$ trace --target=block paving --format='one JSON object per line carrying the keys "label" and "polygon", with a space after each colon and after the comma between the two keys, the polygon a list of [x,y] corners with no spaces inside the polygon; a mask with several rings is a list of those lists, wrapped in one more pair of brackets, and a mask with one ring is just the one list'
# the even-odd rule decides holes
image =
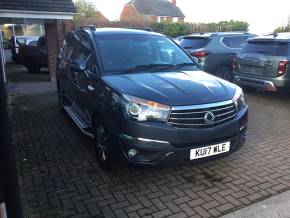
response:
{"label": "block paving", "polygon": [[13,128],[13,145],[16,149],[18,170],[23,208],[25,216],[30,218],[47,217],[77,217],[81,218],[90,217],[178,217],[217,217],[290,189],[290,98],[288,94],[256,93],[247,93],[248,103],[250,107],[248,132],[246,144],[237,152],[224,158],[203,163],[161,168],[131,168],[121,164],[113,172],[102,172],[96,160],[92,140],[83,135],[64,112],[59,109],[57,101],[56,92],[46,92],[41,94],[27,95],[11,95],[9,105],[11,120]]}

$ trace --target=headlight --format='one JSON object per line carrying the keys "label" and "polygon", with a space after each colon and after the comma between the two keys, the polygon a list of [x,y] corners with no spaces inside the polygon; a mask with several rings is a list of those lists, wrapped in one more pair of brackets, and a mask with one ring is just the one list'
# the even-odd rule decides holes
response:
{"label": "headlight", "polygon": [[235,104],[237,111],[239,111],[246,106],[246,102],[242,89],[239,87],[238,86],[235,94],[233,98],[233,100]]}
{"label": "headlight", "polygon": [[169,114],[170,108],[169,106],[161,104],[147,100],[142,99],[128,95],[124,95],[123,103],[123,107],[127,116],[132,119],[139,121],[155,121],[166,122]]}

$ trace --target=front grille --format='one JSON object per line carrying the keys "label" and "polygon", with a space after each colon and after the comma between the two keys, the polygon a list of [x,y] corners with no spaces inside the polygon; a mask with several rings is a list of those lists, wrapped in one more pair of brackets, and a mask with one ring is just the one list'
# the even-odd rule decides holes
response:
{"label": "front grille", "polygon": [[[200,105],[186,106],[181,106],[173,107],[169,116],[168,123],[173,126],[179,128],[196,128],[198,129],[215,127],[224,124],[233,120],[236,116],[236,109],[235,104],[231,101],[221,102],[217,103]],[[211,119],[212,122],[206,121],[205,117],[207,113],[212,113],[214,116],[214,120]]]}

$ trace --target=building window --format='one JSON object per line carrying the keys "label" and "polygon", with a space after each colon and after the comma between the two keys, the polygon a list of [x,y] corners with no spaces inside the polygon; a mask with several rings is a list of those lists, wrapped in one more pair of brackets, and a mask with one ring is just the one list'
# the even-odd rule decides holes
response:
{"label": "building window", "polygon": [[177,17],[173,17],[173,22],[178,22],[179,20],[179,18]]}

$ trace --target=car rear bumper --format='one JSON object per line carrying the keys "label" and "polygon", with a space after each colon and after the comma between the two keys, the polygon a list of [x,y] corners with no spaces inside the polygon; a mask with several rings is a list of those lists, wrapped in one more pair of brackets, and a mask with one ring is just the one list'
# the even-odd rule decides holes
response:
{"label": "car rear bumper", "polygon": [[[235,120],[220,126],[209,129],[180,129],[169,126],[159,130],[155,127],[149,128],[142,126],[142,124],[138,124],[133,127],[134,131],[129,132],[128,129],[119,135],[120,152],[123,160],[130,164],[137,165],[174,165],[180,163],[198,162],[200,161],[212,159],[227,155],[235,151],[243,145],[245,141],[245,135],[247,128],[248,108],[245,108],[239,112]],[[230,150],[225,153],[194,160],[190,160],[190,153],[191,149],[204,147],[219,144],[219,143],[230,142]],[[135,149],[137,155],[131,156],[128,154],[131,149]]]}
{"label": "car rear bumper", "polygon": [[284,77],[270,78],[261,77],[244,75],[235,75],[234,78],[234,82],[240,85],[244,86],[251,87],[264,90],[272,91],[276,91],[280,90],[287,89],[287,87],[290,87],[290,80]]}

